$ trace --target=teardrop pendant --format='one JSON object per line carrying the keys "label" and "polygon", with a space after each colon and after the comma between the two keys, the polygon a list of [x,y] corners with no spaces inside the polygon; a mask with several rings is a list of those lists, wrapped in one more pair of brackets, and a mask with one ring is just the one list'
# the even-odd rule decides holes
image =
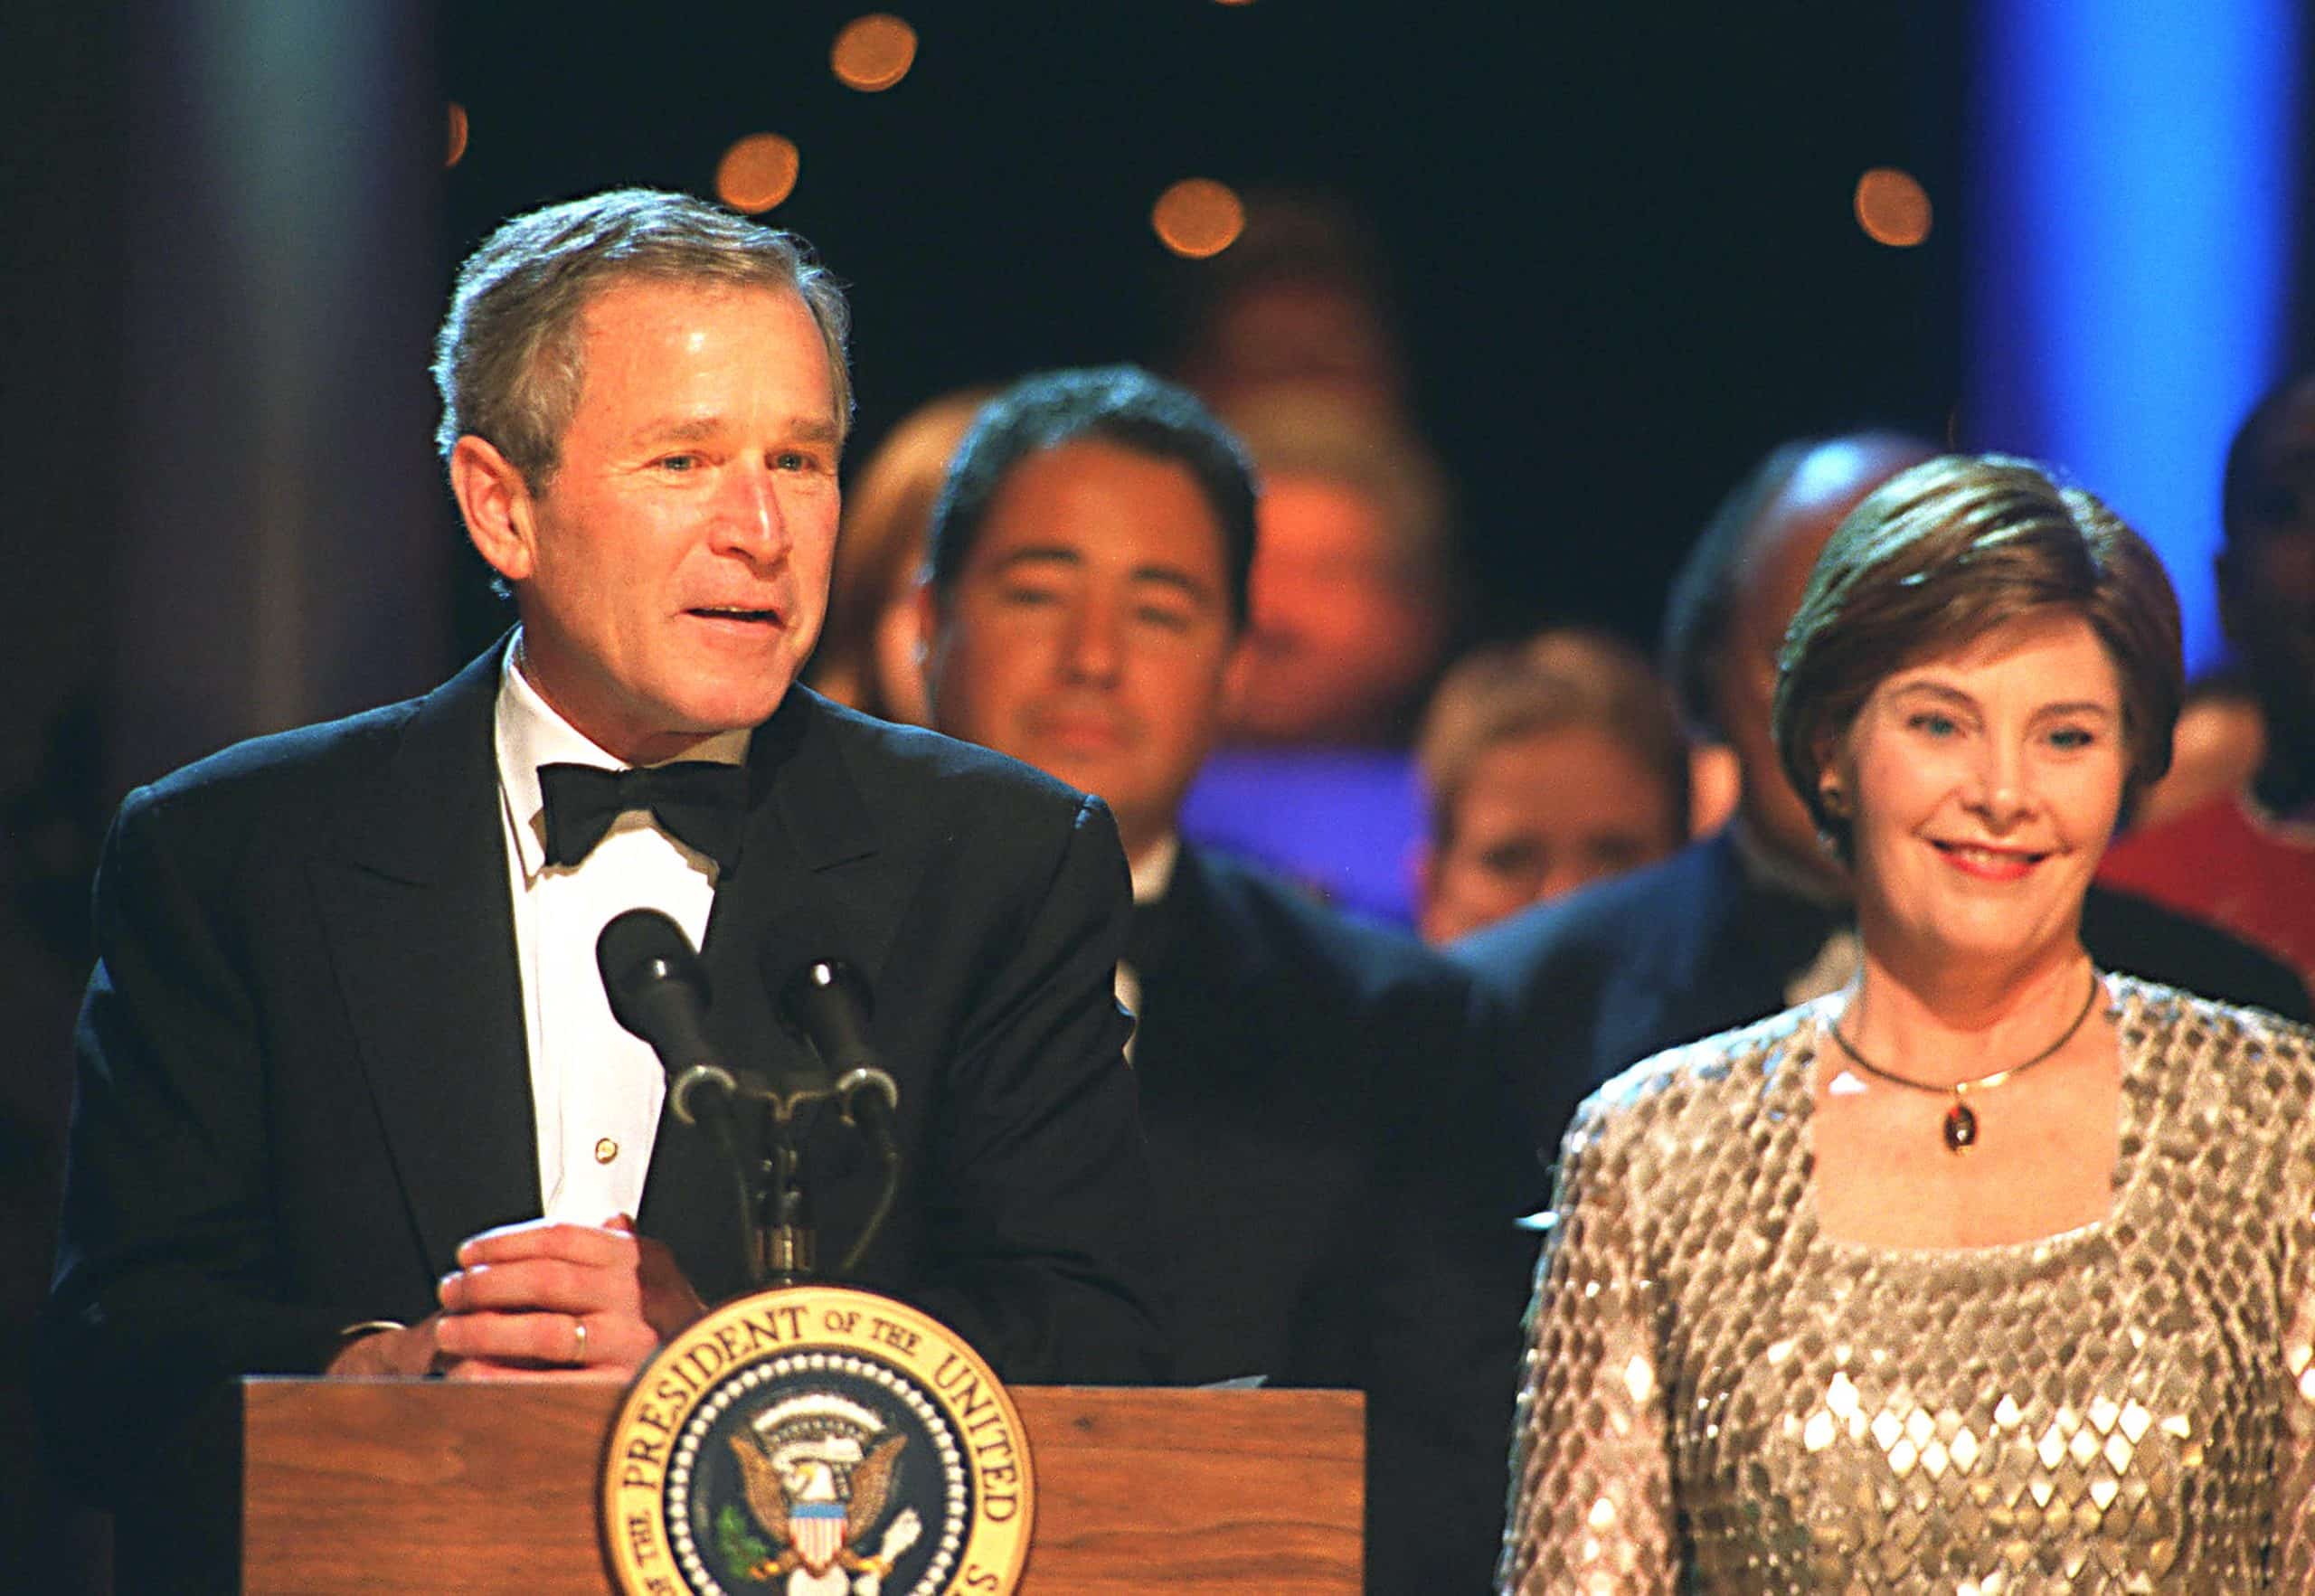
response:
{"label": "teardrop pendant", "polygon": [[1944,1144],[1950,1151],[1957,1155],[1967,1154],[1978,1140],[1979,1124],[1973,1110],[1963,1102],[1956,1099],[1943,1119],[1942,1134]]}

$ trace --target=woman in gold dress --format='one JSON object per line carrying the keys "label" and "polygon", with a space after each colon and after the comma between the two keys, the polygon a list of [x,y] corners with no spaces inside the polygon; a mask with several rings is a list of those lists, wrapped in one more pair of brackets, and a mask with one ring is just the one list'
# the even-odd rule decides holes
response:
{"label": "woman in gold dress", "polygon": [[1528,1596],[1573,1592],[2231,1592],[2315,1591],[2315,1032],[2092,967],[2077,936],[2083,896],[2124,802],[2165,769],[2181,688],[2177,606],[2151,551],[2098,501],[2021,461],[1951,457],[1901,474],[1857,507],[1825,550],[1786,641],[1774,715],[1784,765],[1855,878],[1864,970],[1847,991],[1638,1064],[1587,1102],[1565,1140],[1518,1403],[1502,1588]]}

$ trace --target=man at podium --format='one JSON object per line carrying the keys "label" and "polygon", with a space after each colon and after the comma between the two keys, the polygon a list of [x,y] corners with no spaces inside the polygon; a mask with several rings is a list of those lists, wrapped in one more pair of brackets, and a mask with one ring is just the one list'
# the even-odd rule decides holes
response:
{"label": "man at podium", "polygon": [[[707,1027],[722,1058],[776,1075],[802,1048],[775,1021],[773,991],[807,961],[845,959],[874,984],[874,1039],[900,1088],[901,1198],[855,1277],[954,1326],[1011,1382],[1132,1383],[1165,1378],[1167,1354],[1148,1287],[1149,1185],[1111,980],[1127,936],[1128,875],[1105,806],[984,751],[854,715],[793,685],[824,617],[850,400],[842,294],[793,239],[685,197],[631,189],[558,205],[508,222],[465,263],[438,345],[441,450],[469,538],[511,592],[520,624],[446,685],[419,700],[233,747],[130,795],[112,826],[96,884],[99,958],[77,1034],[77,1090],[58,1265],[41,1349],[49,1430],[68,1469],[98,1490],[129,1497],[211,1393],[242,1374],[622,1374],[748,1274],[732,1173],[699,1131],[665,1112],[662,1064],[611,1018],[593,960],[598,929],[629,907],[662,910],[701,947],[713,996]],[[881,1176],[828,1114],[806,1132],[801,1157],[831,1249],[845,1246],[874,1206]]]}

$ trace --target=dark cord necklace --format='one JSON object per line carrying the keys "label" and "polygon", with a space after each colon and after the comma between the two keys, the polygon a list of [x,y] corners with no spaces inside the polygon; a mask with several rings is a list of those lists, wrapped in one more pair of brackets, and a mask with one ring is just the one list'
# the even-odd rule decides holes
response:
{"label": "dark cord necklace", "polygon": [[1954,1155],[1964,1155],[1972,1149],[1979,1138],[1979,1118],[1965,1099],[1970,1092],[1989,1091],[2057,1053],[2074,1037],[2094,1006],[2101,982],[2093,966],[2084,1006],[2055,1042],[2032,1056],[1998,1072],[1949,1085],[1915,1081],[1879,1066],[1863,1055],[1844,1034],[1837,1019],[1829,1027],[1834,1041],[1855,1064],[1872,1076],[1896,1086],[1951,1099],[1942,1126],[1944,1144]]}

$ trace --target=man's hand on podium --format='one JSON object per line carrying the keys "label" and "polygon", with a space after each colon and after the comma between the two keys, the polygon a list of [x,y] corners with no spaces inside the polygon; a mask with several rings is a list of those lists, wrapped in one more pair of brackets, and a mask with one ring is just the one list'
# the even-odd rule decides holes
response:
{"label": "man's hand on podium", "polygon": [[360,1337],[347,1342],[326,1367],[325,1374],[335,1377],[421,1376],[434,1372],[438,1364],[434,1335],[439,1313],[409,1327],[381,1323],[355,1327],[347,1333]]}
{"label": "man's hand on podium", "polygon": [[671,1338],[704,1314],[706,1308],[662,1242],[636,1234],[631,1219],[620,1214],[599,1227],[539,1220],[484,1232],[459,1246],[457,1269],[439,1283],[440,1311],[411,1327],[380,1331],[348,1345],[328,1366],[329,1374],[440,1374],[474,1379],[629,1375]]}

